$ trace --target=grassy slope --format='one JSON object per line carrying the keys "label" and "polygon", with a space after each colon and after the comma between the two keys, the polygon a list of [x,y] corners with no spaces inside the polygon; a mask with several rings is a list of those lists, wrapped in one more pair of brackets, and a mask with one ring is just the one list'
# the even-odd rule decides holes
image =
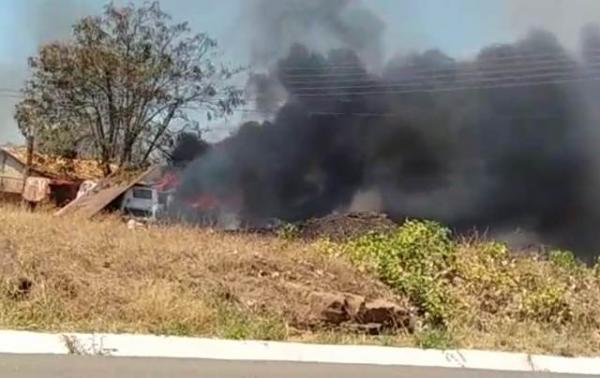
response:
{"label": "grassy slope", "polygon": [[[231,235],[181,227],[157,228],[129,230],[120,220],[108,218],[97,222],[58,218],[43,213],[31,214],[7,208],[0,210],[0,274],[2,287],[0,297],[0,327],[58,330],[90,330],[144,332],[189,335],[208,335],[221,337],[283,339],[295,336],[293,325],[303,323],[308,311],[307,295],[313,291],[349,291],[371,297],[393,298],[391,291],[378,281],[360,273],[349,264],[319,253],[308,244],[252,235]],[[27,281],[33,284],[27,289]]]}
{"label": "grassy slope", "polygon": [[[249,235],[232,235],[180,227],[129,230],[118,220],[110,218],[95,222],[55,218],[46,214],[28,214],[16,209],[2,208],[0,217],[0,327],[26,329],[131,332],[305,341],[434,346],[454,346],[568,354],[600,354],[600,280],[597,268],[587,268],[572,262],[566,254],[557,254],[547,262],[531,257],[513,257],[498,245],[476,241],[455,243],[405,227],[396,240],[367,239],[342,245],[321,241],[312,243]],[[374,337],[357,335],[339,330],[320,331],[303,327],[308,321],[308,294],[313,291],[344,291],[375,298],[396,300],[401,296],[409,297],[422,311],[420,331],[413,335],[404,332]],[[384,261],[373,250],[383,251],[387,248],[403,250],[403,254]],[[412,266],[421,266],[417,274],[406,269]]]}

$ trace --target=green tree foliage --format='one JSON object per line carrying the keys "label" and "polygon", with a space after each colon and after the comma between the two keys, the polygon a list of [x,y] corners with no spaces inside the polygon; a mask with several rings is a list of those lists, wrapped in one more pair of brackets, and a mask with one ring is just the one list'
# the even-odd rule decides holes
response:
{"label": "green tree foliage", "polygon": [[107,5],[101,15],[83,18],[74,25],[72,40],[50,43],[41,47],[38,54],[29,61],[33,75],[24,88],[25,99],[17,105],[16,117],[22,133],[27,137],[34,134],[38,144],[47,149],[61,151],[87,146],[109,173],[109,163],[117,163],[121,166],[145,163],[162,144],[189,122],[188,111],[205,112],[209,119],[229,113],[242,102],[241,92],[232,82],[233,77],[242,70],[217,64],[218,56],[217,42],[206,34],[193,34],[187,23],[172,23],[170,17],[161,10],[156,1],[139,7]]}

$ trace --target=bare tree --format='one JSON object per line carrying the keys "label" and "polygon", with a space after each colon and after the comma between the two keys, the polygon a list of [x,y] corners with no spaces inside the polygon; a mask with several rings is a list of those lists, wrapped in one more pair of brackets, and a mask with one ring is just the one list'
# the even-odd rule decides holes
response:
{"label": "bare tree", "polygon": [[115,162],[121,166],[145,163],[161,143],[181,125],[189,123],[188,114],[191,110],[205,112],[209,119],[231,113],[235,107],[242,103],[241,91],[232,83],[232,79],[242,69],[218,65],[217,42],[206,34],[193,34],[187,23],[171,23],[170,17],[160,9],[157,1],[137,8],[132,5],[120,8],[112,4],[107,5],[100,16],[87,17],[74,24],[72,41],[54,42],[41,47],[37,56],[29,59],[32,75],[24,90],[25,99],[17,105],[16,117],[24,136],[35,134],[38,141],[48,136],[60,136],[60,143],[75,143],[81,141],[91,141],[92,150],[105,169],[106,174],[110,173],[110,163]]}

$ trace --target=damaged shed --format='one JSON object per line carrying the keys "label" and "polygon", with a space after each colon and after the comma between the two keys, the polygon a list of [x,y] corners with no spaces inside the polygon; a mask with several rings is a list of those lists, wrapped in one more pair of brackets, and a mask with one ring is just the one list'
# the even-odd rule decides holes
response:
{"label": "damaged shed", "polygon": [[113,211],[122,209],[123,201],[130,193],[133,196],[139,191],[146,189],[150,191],[162,177],[162,168],[158,166],[153,166],[143,172],[121,172],[113,176],[108,177],[101,181],[93,188],[70,203],[56,213],[57,217],[66,215],[86,218],[90,218],[103,211]]}
{"label": "damaged shed", "polygon": [[103,177],[103,172],[100,165],[96,160],[74,159],[47,155],[33,152],[29,173],[27,169],[27,148],[20,146],[2,146],[0,150],[0,195],[3,199],[16,200],[23,198],[31,202],[40,202],[48,200],[58,206],[63,206],[76,198],[80,185],[85,182],[96,181]]}

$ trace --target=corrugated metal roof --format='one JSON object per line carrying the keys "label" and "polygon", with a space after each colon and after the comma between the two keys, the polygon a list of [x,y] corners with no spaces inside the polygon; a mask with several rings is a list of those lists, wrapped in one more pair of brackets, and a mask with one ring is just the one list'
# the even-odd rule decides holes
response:
{"label": "corrugated metal roof", "polygon": [[[38,153],[34,153],[33,160],[32,169],[41,175],[51,178],[56,178],[74,181],[97,180],[103,177],[104,175],[101,165],[96,160],[76,159],[70,159],[42,154]],[[27,148],[22,146],[2,146],[0,149],[24,165],[27,163]]]}
{"label": "corrugated metal roof", "polygon": [[148,179],[157,175],[160,170],[160,166],[153,166],[141,174],[129,180],[123,180],[107,179],[99,183],[96,189],[73,201],[66,206],[54,214],[60,216],[68,215],[79,216],[86,218],[90,218],[101,212],[123,194],[134,186],[140,184],[145,184]]}

